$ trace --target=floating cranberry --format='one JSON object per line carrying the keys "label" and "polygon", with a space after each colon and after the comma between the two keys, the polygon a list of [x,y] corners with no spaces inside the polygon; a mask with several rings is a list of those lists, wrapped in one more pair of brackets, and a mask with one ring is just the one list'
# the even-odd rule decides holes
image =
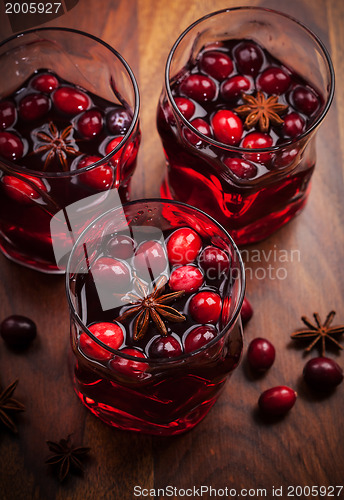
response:
{"label": "floating cranberry", "polygon": [[19,159],[23,156],[24,148],[23,142],[21,140],[18,136],[12,133],[3,131],[5,132],[0,132],[0,155],[7,159],[15,161]]}
{"label": "floating cranberry", "polygon": [[212,79],[206,76],[198,74],[191,74],[184,79],[180,85],[180,92],[193,99],[199,102],[205,102],[213,100],[216,94],[216,85]]}
{"label": "floating cranberry", "polygon": [[283,168],[289,166],[294,162],[297,157],[299,153],[299,149],[297,148],[292,148],[294,149],[289,149],[281,150],[283,151],[277,153],[274,160],[274,165],[272,165],[276,168]]}
{"label": "floating cranberry", "polygon": [[137,249],[133,261],[133,267],[136,272],[141,276],[148,280],[154,278],[156,278],[165,270],[168,263],[165,251],[163,247],[160,243],[156,241],[151,240],[140,244]]}
{"label": "floating cranberry", "polygon": [[229,110],[219,110],[212,116],[211,123],[216,139],[224,144],[235,145],[239,143],[241,139],[243,131],[243,125],[241,120],[236,114]]}
{"label": "floating cranberry", "polygon": [[240,72],[247,75],[256,76],[258,73],[263,63],[264,58],[262,50],[255,44],[251,42],[242,42],[235,48],[234,53],[237,62],[237,66]]}
{"label": "floating cranberry", "polygon": [[334,360],[324,357],[317,357],[308,361],[305,366],[303,371],[303,375],[306,382],[312,389],[320,391],[329,391],[333,389],[343,381],[343,370]]}
{"label": "floating cranberry", "polygon": [[[22,179],[12,176],[5,175],[2,180],[6,194],[17,202],[23,204],[30,204],[34,203],[34,200],[39,199],[41,195],[38,190],[36,190],[34,186],[36,186],[41,190],[45,192],[48,190],[42,180],[36,177],[27,175],[21,174]],[[24,178],[32,182],[33,186],[24,180],[22,178]]]}
{"label": "floating cranberry", "polygon": [[[147,368],[147,363],[133,360],[127,359],[119,355],[114,355],[109,364],[112,369],[118,373],[128,376],[133,376],[136,378],[143,374]],[[146,357],[144,353],[134,348],[123,348],[120,352],[131,356],[137,358],[141,359],[145,359]]]}
{"label": "floating cranberry", "polygon": [[241,310],[241,315],[242,323],[245,324],[252,318],[253,314],[253,310],[252,306],[246,297],[245,297],[243,301],[242,307]]}
{"label": "floating cranberry", "polygon": [[15,123],[16,117],[16,109],[14,104],[10,101],[1,101],[0,104],[0,127],[1,129],[5,129],[10,127]]}
{"label": "floating cranberry", "polygon": [[[118,349],[122,344],[124,340],[123,332],[121,327],[115,323],[103,322],[91,324],[88,328],[93,335],[100,341],[107,346],[113,349]],[[97,343],[86,333],[81,333],[79,341],[80,348],[85,355],[99,361],[107,361],[113,357],[113,353],[108,351]]]}
{"label": "floating cranberry", "polygon": [[199,263],[202,268],[205,272],[208,279],[218,279],[222,273],[227,272],[229,268],[229,258],[227,254],[222,250],[216,247],[212,246],[207,246],[202,252],[199,259]]}
{"label": "floating cranberry", "polygon": [[40,74],[33,78],[31,84],[33,88],[41,92],[51,93],[53,91],[58,87],[59,83],[56,77],[50,74]]}
{"label": "floating cranberry", "polygon": [[[134,161],[137,155],[138,149],[133,141],[128,143],[124,146],[124,141],[123,145],[111,159],[110,163],[116,164],[117,162],[121,161],[122,167],[125,165],[127,167],[131,165]],[[111,140],[107,145],[105,149],[106,155],[110,154],[122,141],[124,137],[120,136]]]}
{"label": "floating cranberry", "polygon": [[29,121],[36,120],[43,117],[49,110],[50,106],[50,100],[46,95],[37,93],[35,94],[31,94],[26,96],[20,101],[19,106],[19,115],[25,120]]}
{"label": "floating cranberry", "polygon": [[[211,129],[208,123],[204,120],[200,118],[197,118],[190,122],[193,127],[197,129],[200,133],[208,137],[211,137],[212,135]],[[196,135],[195,133],[190,130],[186,128],[185,127],[184,132],[186,138],[191,144],[195,145],[201,142],[201,138]]]}
{"label": "floating cranberry", "polygon": [[251,88],[251,81],[247,77],[240,75],[236,75],[227,80],[222,83],[221,88],[221,94],[224,99],[229,101],[233,101],[239,98],[242,92],[248,92]]}
{"label": "floating cranberry", "polygon": [[203,281],[203,275],[201,271],[197,267],[188,265],[177,268],[173,271],[170,277],[169,284],[172,291],[179,291],[183,290],[188,293],[195,291],[202,285]]}
{"label": "floating cranberry", "polygon": [[129,129],[132,122],[132,118],[128,110],[122,107],[119,107],[109,112],[106,119],[108,130],[114,135],[125,135]]}
{"label": "floating cranberry", "polygon": [[238,158],[224,158],[223,162],[238,178],[243,179],[249,179],[254,178],[257,174],[257,166],[252,163],[246,160]]}
{"label": "floating cranberry", "polygon": [[128,266],[124,262],[108,257],[102,257],[97,259],[91,268],[92,275],[98,289],[108,290],[116,293],[120,293],[129,289],[131,279]]}
{"label": "floating cranberry", "polygon": [[199,326],[191,330],[187,335],[185,339],[184,345],[184,349],[186,353],[190,353],[201,348],[202,347],[207,344],[216,337],[217,333],[216,328],[210,325],[202,325],[204,326]]}
{"label": "floating cranberry", "polygon": [[[244,137],[242,143],[242,147],[250,149],[268,148],[273,145],[273,140],[271,136],[267,134],[258,132],[252,132]],[[264,163],[268,162],[271,158],[271,153],[249,153],[244,156],[249,160],[264,164]]]}
{"label": "floating cranberry", "polygon": [[168,336],[156,338],[150,346],[149,349],[149,356],[153,358],[172,358],[180,356],[183,353],[182,348],[179,342],[176,338],[169,334]]}
{"label": "floating cranberry", "polygon": [[186,98],[180,97],[176,97],[174,100],[179,110],[182,114],[187,120],[190,120],[193,115],[195,111],[195,104],[190,100]]}
{"label": "floating cranberry", "polygon": [[264,71],[257,79],[257,88],[269,94],[276,94],[280,95],[286,92],[290,86],[291,80],[290,76],[283,70],[277,67],[270,67]]}
{"label": "floating cranberry", "polygon": [[218,51],[206,51],[202,56],[200,62],[200,66],[201,70],[207,73],[214,78],[220,81],[225,80],[232,73],[233,69],[233,65],[232,61],[225,53]]}
{"label": "floating cranberry", "polygon": [[297,109],[307,115],[313,114],[318,108],[320,103],[318,98],[313,91],[305,87],[297,86],[292,93],[292,101]]}
{"label": "floating cranberry", "polygon": [[84,111],[88,108],[90,104],[90,100],[88,96],[83,92],[74,88],[70,87],[60,87],[54,92],[53,97],[53,101],[57,109],[62,112],[73,115]]}
{"label": "floating cranberry", "polygon": [[286,386],[277,386],[267,390],[261,394],[258,403],[260,410],[265,414],[271,416],[280,416],[286,413],[294,406],[297,396],[296,392],[292,389]]}
{"label": "floating cranberry", "polygon": [[108,241],[107,246],[107,250],[111,257],[125,260],[133,257],[135,248],[135,243],[133,239],[127,236],[122,235],[118,235],[113,237]]}
{"label": "floating cranberry", "polygon": [[216,293],[208,291],[200,292],[193,296],[190,302],[189,309],[190,313],[194,320],[200,323],[217,323],[221,313],[222,304],[220,296]]}
{"label": "floating cranberry", "polygon": [[294,138],[298,136],[302,133],[304,129],[305,123],[304,119],[297,113],[296,112],[292,112],[290,113],[284,117],[284,121],[282,129],[284,135],[291,138]]}
{"label": "floating cranberry", "polygon": [[78,120],[77,124],[79,132],[86,138],[90,138],[94,137],[100,133],[102,129],[103,125],[103,121],[102,116],[100,112],[96,110],[90,110],[82,114]]}
{"label": "floating cranberry", "polygon": [[200,237],[195,231],[190,228],[181,228],[174,231],[169,238],[167,244],[167,251],[169,260],[171,264],[185,264],[193,262],[196,258],[202,246],[202,242]]}
{"label": "floating cranberry", "polygon": [[29,318],[24,316],[18,315],[12,315],[3,320],[0,326],[0,333],[3,339],[8,346],[15,349],[19,349],[28,347],[28,346],[36,336],[37,332],[36,326],[34,322]]}
{"label": "floating cranberry", "polygon": [[249,345],[247,353],[247,359],[250,366],[253,370],[260,371],[264,371],[270,368],[274,362],[275,358],[275,348],[269,340],[262,338],[254,338]]}
{"label": "floating cranberry", "polygon": [[[114,173],[112,168],[106,163],[102,165],[95,167],[87,171],[80,175],[80,181],[84,184],[95,190],[106,190],[110,188],[113,184],[114,178]],[[102,159],[96,156],[87,156],[82,158],[78,164],[77,168],[81,169],[89,166]]]}

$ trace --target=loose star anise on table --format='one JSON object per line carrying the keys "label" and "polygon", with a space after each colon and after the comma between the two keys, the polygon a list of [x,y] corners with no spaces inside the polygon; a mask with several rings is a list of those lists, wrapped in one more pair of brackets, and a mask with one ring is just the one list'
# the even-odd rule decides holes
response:
{"label": "loose star anise on table", "polygon": [[64,171],[68,171],[69,168],[67,160],[67,155],[76,156],[83,154],[75,148],[76,143],[73,137],[73,126],[71,125],[67,127],[60,133],[53,122],[50,122],[46,131],[42,131],[34,132],[34,135],[38,140],[34,148],[33,153],[37,154],[38,153],[47,152],[43,170],[45,171],[50,164],[56,157]]}
{"label": "loose star anise on table", "polygon": [[242,97],[244,104],[234,109],[235,112],[246,117],[244,124],[247,129],[249,129],[258,123],[261,131],[263,132],[267,132],[271,123],[273,125],[281,125],[284,120],[279,115],[287,110],[288,106],[278,102],[278,96],[271,96],[267,98],[264,96],[263,92],[258,91],[255,98],[253,95],[242,93]]}
{"label": "loose star anise on table", "polygon": [[303,322],[309,329],[303,330],[298,330],[291,335],[291,339],[302,340],[311,340],[311,344],[304,350],[308,352],[321,340],[321,352],[322,356],[325,356],[326,350],[326,340],[330,341],[340,349],[344,349],[333,336],[344,334],[344,325],[341,325],[330,327],[335,315],[335,311],[331,311],[327,316],[324,324],[322,324],[318,313],[314,313],[315,324],[312,324],[309,319],[304,316],[301,318]]}
{"label": "loose star anise on table", "polygon": [[149,286],[137,276],[135,278],[135,286],[138,293],[127,293],[124,299],[131,303],[130,307],[114,321],[122,322],[133,315],[137,314],[134,324],[133,331],[134,340],[138,340],[142,338],[146,332],[148,328],[150,318],[154,321],[160,333],[166,337],[167,331],[163,318],[173,322],[181,322],[185,320],[185,316],[180,313],[173,307],[166,305],[179,298],[185,293],[183,290],[162,295],[167,281],[166,276],[161,276],[153,287],[153,292],[149,294]]}
{"label": "loose star anise on table", "polygon": [[91,449],[88,447],[75,447],[71,442],[71,436],[68,435],[67,439],[62,439],[58,442],[47,441],[48,448],[53,454],[47,458],[46,463],[52,465],[58,466],[58,478],[61,482],[65,479],[72,468],[80,472],[84,472],[84,467],[81,461],[82,458],[89,453]]}
{"label": "loose star anise on table", "polygon": [[13,394],[17,386],[19,381],[17,380],[9,385],[0,395],[0,421],[11,430],[15,433],[18,433],[17,428],[11,416],[12,412],[25,411],[25,406],[21,403],[12,397]]}

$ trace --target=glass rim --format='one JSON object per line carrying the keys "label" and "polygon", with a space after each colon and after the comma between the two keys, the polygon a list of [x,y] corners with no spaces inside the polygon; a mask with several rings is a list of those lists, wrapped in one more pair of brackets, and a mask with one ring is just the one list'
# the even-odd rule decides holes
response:
{"label": "glass rim", "polygon": [[[115,355],[119,356],[132,361],[154,365],[171,364],[184,361],[204,351],[217,343],[236,322],[240,313],[245,294],[246,281],[243,261],[239,250],[233,239],[227,231],[212,217],[203,211],[197,208],[182,202],[158,198],[141,199],[134,200],[106,211],[89,224],[80,235],[73,246],[72,250],[68,259],[66,270],[66,279],[65,283],[67,299],[71,316],[86,334],[101,347]],[[240,287],[237,304],[230,319],[215,338],[203,346],[189,353],[184,353],[178,357],[157,359],[153,358],[138,358],[122,352],[121,350],[112,348],[101,341],[88,329],[75,309],[72,301],[70,287],[70,267],[72,259],[76,250],[83,238],[93,225],[112,212],[118,210],[122,207],[124,209],[129,206],[138,205],[144,203],[151,203],[170,204],[184,208],[190,209],[206,217],[218,228],[224,233],[238,259],[240,278]]]}
{"label": "glass rim", "polygon": [[[254,153],[275,152],[287,147],[297,144],[301,140],[310,135],[319,125],[325,117],[333,100],[335,84],[335,77],[333,65],[329,52],[319,37],[310,29],[295,18],[289,15],[276,10],[257,6],[242,6],[237,7],[222,9],[208,14],[200,18],[187,27],[179,36],[173,45],[168,56],[165,67],[165,86],[169,100],[179,119],[196,135],[204,142],[214,145],[220,148],[231,152],[246,153]],[[244,10],[256,10],[263,11],[283,17],[293,22],[309,34],[320,48],[324,56],[329,71],[330,79],[330,90],[324,108],[318,117],[310,127],[297,137],[284,142],[281,144],[266,148],[245,148],[238,146],[232,146],[218,141],[199,132],[184,116],[180,111],[174,100],[170,85],[169,74],[172,61],[175,52],[180,43],[189,32],[198,25],[210,18],[229,12]]]}
{"label": "glass rim", "polygon": [[8,43],[16,39],[23,38],[27,35],[37,33],[49,31],[50,32],[67,32],[83,36],[96,42],[108,49],[119,61],[125,69],[133,86],[135,100],[134,111],[130,126],[126,134],[122,136],[122,140],[108,155],[104,156],[97,161],[85,167],[71,171],[65,172],[43,172],[26,168],[18,165],[12,161],[1,158],[0,161],[13,170],[18,173],[31,175],[35,177],[52,178],[73,177],[93,169],[106,163],[123,148],[136,127],[138,120],[140,105],[140,98],[138,85],[134,74],[131,68],[125,59],[119,52],[106,42],[91,34],[81,30],[63,27],[44,27],[29,29],[13,35],[0,42],[0,49]]}

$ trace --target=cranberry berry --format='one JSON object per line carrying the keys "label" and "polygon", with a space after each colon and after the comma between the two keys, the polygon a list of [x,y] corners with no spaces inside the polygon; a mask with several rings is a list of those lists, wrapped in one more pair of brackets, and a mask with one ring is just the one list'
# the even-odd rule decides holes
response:
{"label": "cranberry berry", "polygon": [[225,81],[223,83],[221,87],[221,94],[223,98],[228,101],[235,101],[240,97],[242,92],[248,92],[251,88],[251,82],[249,78],[241,75],[236,75]]}
{"label": "cranberry berry", "polygon": [[19,203],[24,204],[31,204],[41,196],[39,192],[35,187],[36,186],[42,191],[46,192],[48,190],[42,180],[36,177],[22,174],[23,178],[30,182],[25,182],[25,180],[12,176],[5,175],[2,180],[6,194],[14,200]]}
{"label": "cranberry berry", "polygon": [[258,73],[263,63],[264,59],[263,53],[261,49],[254,43],[245,41],[241,43],[235,48],[234,53],[237,62],[237,66],[240,72],[246,75],[256,76]]}
{"label": "cranberry berry", "polygon": [[48,97],[43,94],[37,93],[35,94],[31,94],[26,96],[20,101],[19,106],[19,114],[22,119],[29,121],[36,120],[43,117],[49,110],[50,106],[50,101]]}
{"label": "cranberry berry", "polygon": [[199,289],[203,282],[203,274],[196,266],[187,265],[175,269],[171,274],[169,282],[169,285],[172,291],[179,291],[183,290],[188,293],[195,291]]}
{"label": "cranberry berry", "polygon": [[23,155],[24,151],[24,147],[23,143],[20,138],[16,135],[10,132],[5,132],[0,132],[0,155],[7,159],[14,161],[20,159]]}
{"label": "cranberry berry", "polygon": [[285,71],[280,68],[276,67],[270,67],[264,71],[258,78],[257,83],[257,87],[261,90],[268,94],[283,94],[287,91],[289,87],[291,82],[291,78]]}
{"label": "cranberry berry", "polygon": [[[253,149],[268,148],[273,145],[273,140],[271,136],[265,133],[257,132],[252,132],[244,137],[242,144],[243,148]],[[264,164],[269,161],[271,157],[270,153],[248,153],[244,155],[249,160]]]}
{"label": "cranberry berry", "polygon": [[217,323],[221,313],[222,304],[220,296],[216,293],[209,291],[204,291],[198,293],[192,297],[189,307],[189,311],[194,320],[200,323]]}
{"label": "cranberry berry", "polygon": [[111,111],[110,111],[106,118],[107,126],[110,132],[115,135],[125,135],[128,130],[129,130],[132,120],[130,113],[124,107],[119,107]]}
{"label": "cranberry berry", "polygon": [[300,135],[303,131],[305,126],[305,122],[303,118],[297,113],[296,112],[292,112],[290,113],[284,117],[284,121],[282,129],[284,135],[291,138],[294,138]]}
{"label": "cranberry berry", "polygon": [[202,325],[204,326],[199,326],[192,329],[187,335],[184,342],[184,349],[186,353],[190,353],[195,351],[207,344],[216,337],[217,331],[215,327],[210,325]]}
{"label": "cranberry berry", "polygon": [[243,125],[241,120],[236,114],[229,110],[218,110],[211,119],[211,123],[214,133],[217,140],[225,144],[233,145],[237,145],[240,141],[243,133]]}
{"label": "cranberry berry", "polygon": [[0,104],[0,129],[5,129],[10,127],[13,126],[16,120],[16,116],[17,116],[15,105],[10,101],[1,101]]}
{"label": "cranberry berry", "polygon": [[286,386],[277,386],[267,390],[261,394],[258,403],[260,409],[265,415],[272,416],[281,416],[287,413],[294,405],[296,401],[297,395],[295,391],[290,388]]}
{"label": "cranberry berry", "polygon": [[206,76],[198,74],[191,74],[182,81],[180,85],[180,92],[188,97],[193,99],[201,103],[211,101],[215,98],[216,92],[216,85],[212,79]]}
{"label": "cranberry berry", "polygon": [[24,316],[18,315],[12,315],[3,320],[0,326],[0,333],[3,339],[8,346],[15,349],[19,349],[28,347],[28,346],[36,336],[37,332],[36,325],[31,319]]}
{"label": "cranberry berry", "polygon": [[100,112],[96,110],[90,110],[82,114],[78,120],[77,124],[79,132],[86,138],[91,138],[97,136],[101,132],[103,125],[103,121],[102,116]]}
{"label": "cranberry berry", "polygon": [[[193,127],[199,132],[207,137],[211,137],[212,135],[211,129],[208,123],[204,120],[200,118],[196,118],[190,122]],[[197,144],[201,142],[201,138],[199,137],[193,132],[187,128],[184,129],[184,134],[186,138],[189,142],[195,146]]]}
{"label": "cranberry berry", "polygon": [[223,162],[238,178],[243,179],[251,179],[256,176],[258,171],[256,165],[246,160],[238,158],[224,158]]}
{"label": "cranberry berry", "polygon": [[53,95],[53,100],[54,104],[58,110],[66,114],[75,115],[81,112],[86,110],[90,104],[90,100],[88,96],[83,92],[74,88],[64,86],[66,87],[61,87],[56,90]]}
{"label": "cranberry berry", "polygon": [[192,117],[195,111],[195,104],[190,100],[186,98],[180,97],[176,97],[174,100],[179,110],[186,119],[186,120],[190,120]]}
{"label": "cranberry berry", "polygon": [[116,293],[120,293],[128,290],[130,285],[131,279],[129,268],[124,262],[108,257],[99,257],[91,267],[91,272],[97,288],[115,292]]}
{"label": "cranberry berry", "polygon": [[31,84],[34,89],[37,90],[41,92],[50,93],[56,89],[58,87],[59,83],[56,77],[50,74],[40,74],[33,78]]}
{"label": "cranberry berry", "polygon": [[343,381],[343,370],[334,360],[324,357],[317,357],[308,361],[305,366],[303,372],[303,376],[307,384],[313,389],[319,391],[329,391],[333,389]]}
{"label": "cranberry berry", "polygon": [[[124,338],[122,329],[118,324],[105,322],[100,322],[89,326],[88,328],[93,335],[100,341],[107,346],[113,349],[118,349],[123,344]],[[107,350],[94,341],[87,333],[81,333],[79,341],[80,348],[85,355],[99,361],[107,361],[113,357],[113,353]]]}
{"label": "cranberry berry", "polygon": [[[133,376],[136,378],[143,374],[147,368],[147,364],[144,362],[136,361],[124,358],[120,355],[114,355],[109,364],[112,369],[117,373],[127,376]],[[131,356],[137,358],[141,359],[145,359],[146,357],[144,353],[134,348],[123,348],[120,352]]]}
{"label": "cranberry berry", "polygon": [[245,324],[252,318],[253,314],[253,309],[250,303],[246,297],[245,297],[243,301],[241,312],[241,315],[242,323]]}
{"label": "cranberry berry", "polygon": [[193,230],[189,228],[181,228],[172,233],[168,240],[167,245],[167,251],[169,260],[172,265],[179,264],[187,264],[193,262],[196,258],[202,246],[202,242],[200,236]]}
{"label": "cranberry berry", "polygon": [[172,358],[180,356],[183,353],[182,348],[179,342],[176,338],[170,335],[163,337],[157,337],[149,347],[149,356],[153,358]]}
{"label": "cranberry berry", "polygon": [[213,279],[219,278],[221,274],[228,271],[229,267],[229,258],[227,254],[222,250],[216,247],[212,246],[207,246],[202,252],[199,259],[199,263],[202,268],[205,272],[208,279]]}
{"label": "cranberry berry", "polygon": [[233,69],[233,65],[232,61],[225,53],[218,51],[207,51],[203,53],[200,62],[200,66],[201,70],[217,80],[221,81],[227,78],[232,73]]}
{"label": "cranberry berry", "polygon": [[247,360],[250,366],[253,370],[260,371],[264,371],[270,368],[274,362],[275,358],[275,348],[269,340],[262,338],[256,338],[252,340],[248,348],[247,355]]}
{"label": "cranberry berry", "polygon": [[159,242],[152,240],[140,244],[137,249],[133,261],[133,267],[136,273],[148,280],[150,280],[159,277],[166,268],[168,261],[163,246]]}
{"label": "cranberry berry", "polygon": [[111,257],[115,258],[120,259],[126,260],[133,257],[135,248],[135,243],[133,239],[127,236],[123,235],[117,235],[110,239],[107,244],[107,250]]}
{"label": "cranberry berry", "polygon": [[312,115],[318,108],[320,103],[318,98],[313,91],[305,87],[297,86],[292,93],[292,101],[297,109],[303,113],[307,115]]}
{"label": "cranberry berry", "polygon": [[[80,180],[83,184],[100,191],[109,189],[112,185],[114,180],[114,174],[113,170],[110,165],[106,164],[101,165],[93,168],[80,175]],[[96,156],[86,156],[82,158],[78,164],[77,168],[80,169],[90,166],[101,159],[100,157]]]}

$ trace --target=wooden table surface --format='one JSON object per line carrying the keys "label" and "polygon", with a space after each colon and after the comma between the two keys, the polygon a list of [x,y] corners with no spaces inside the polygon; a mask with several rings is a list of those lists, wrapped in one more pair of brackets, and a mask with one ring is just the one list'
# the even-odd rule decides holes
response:
{"label": "wooden table surface", "polygon": [[[283,498],[287,498],[287,486],[339,485],[344,483],[344,385],[328,398],[315,398],[301,383],[301,374],[305,360],[300,350],[291,345],[290,334],[301,326],[300,317],[318,311],[323,318],[332,308],[337,311],[336,323],[344,323],[343,299],[344,295],[343,251],[344,195],[343,175],[344,145],[344,99],[343,85],[344,75],[344,2],[337,0],[267,0],[246,2],[278,9],[299,18],[318,34],[331,53],[335,67],[337,84],[335,101],[317,137],[318,160],[308,205],[299,217],[266,241],[254,247],[263,250],[299,250],[300,259],[283,263],[263,262],[254,264],[255,268],[271,265],[285,267],[287,275],[286,279],[260,279],[262,272],[248,280],[247,292],[255,309],[255,315],[245,331],[246,344],[257,335],[272,339],[277,351],[276,363],[264,377],[254,379],[247,372],[244,361],[232,377],[220,399],[204,421],[190,433],[174,438],[161,438],[117,431],[106,426],[85,410],[73,392],[67,368],[69,321],[63,277],[42,275],[11,263],[1,256],[0,319],[12,314],[25,314],[37,322],[40,337],[25,354],[19,355],[9,351],[0,341],[0,379],[4,386],[19,377],[17,396],[28,408],[17,420],[19,429],[18,437],[0,428],[0,500],[35,499],[133,499],[135,485],[147,488],[163,488],[169,485],[181,488],[208,486],[215,488],[267,488],[266,498],[272,498],[272,487],[283,487]],[[205,14],[222,8],[241,5],[239,1],[229,0],[80,0],[78,4],[64,16],[45,24],[78,28],[99,36],[122,53],[134,70],[140,87],[142,143],[139,155],[139,165],[133,180],[133,198],[157,196],[164,169],[163,153],[155,125],[155,111],[163,80],[164,65],[172,43],[189,24]],[[45,440],[57,440],[72,433],[75,442],[93,448],[84,478],[73,476],[61,486],[44,462],[48,452]],[[273,424],[265,423],[256,413],[257,398],[264,389],[281,384],[290,385],[299,392],[297,403],[285,419]],[[1,7],[1,40],[12,33]],[[344,354],[334,351],[329,354],[344,367]],[[308,498],[306,489],[299,498]],[[155,498],[165,498],[160,491]]]}

